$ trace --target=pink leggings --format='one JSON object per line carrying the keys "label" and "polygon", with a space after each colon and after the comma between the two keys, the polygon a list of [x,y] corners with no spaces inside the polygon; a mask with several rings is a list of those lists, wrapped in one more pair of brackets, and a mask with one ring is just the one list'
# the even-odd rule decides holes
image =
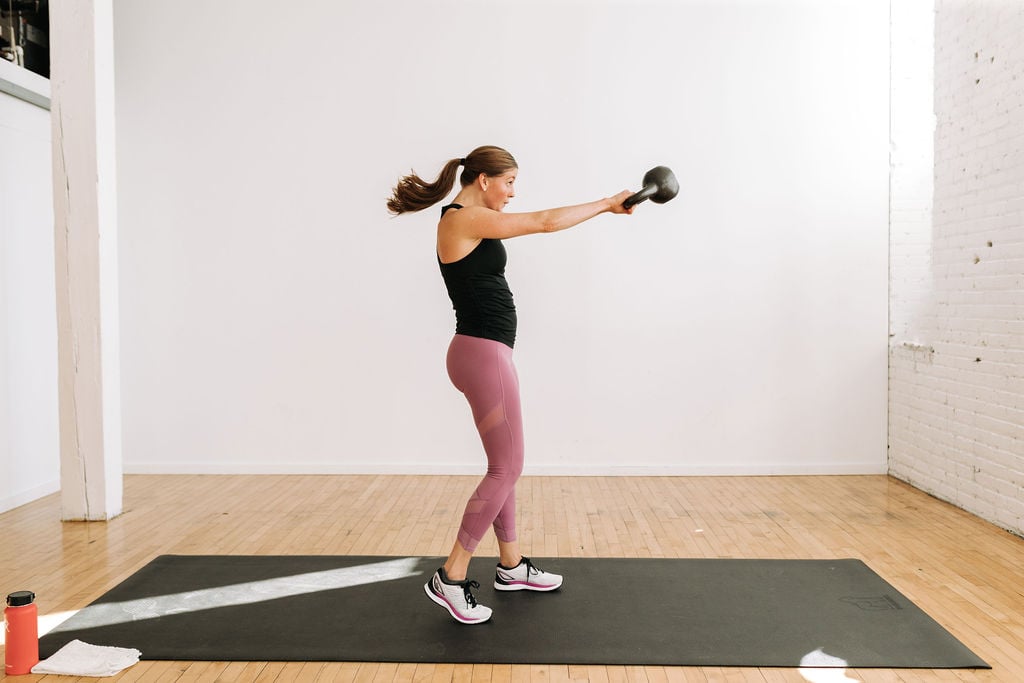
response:
{"label": "pink leggings", "polygon": [[516,541],[515,514],[515,485],[522,471],[524,456],[523,436],[518,377],[512,359],[512,348],[498,341],[456,334],[447,351],[447,369],[451,382],[467,397],[488,461],[487,472],[466,505],[457,539],[466,550],[473,553],[490,525],[501,542]]}

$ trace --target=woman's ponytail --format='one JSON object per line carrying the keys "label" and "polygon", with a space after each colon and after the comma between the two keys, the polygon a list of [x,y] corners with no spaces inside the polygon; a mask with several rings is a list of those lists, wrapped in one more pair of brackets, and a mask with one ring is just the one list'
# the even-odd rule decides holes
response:
{"label": "woman's ponytail", "polygon": [[400,179],[387,203],[388,211],[396,215],[408,212],[413,212],[428,208],[444,199],[453,189],[460,164],[463,160],[456,158],[447,162],[434,182],[429,184],[414,173]]}

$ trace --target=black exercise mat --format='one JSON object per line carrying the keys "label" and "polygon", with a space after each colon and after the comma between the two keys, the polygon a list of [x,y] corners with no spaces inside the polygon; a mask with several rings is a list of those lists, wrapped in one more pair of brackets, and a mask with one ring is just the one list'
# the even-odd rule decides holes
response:
{"label": "black exercise mat", "polygon": [[470,574],[480,582],[479,601],[495,610],[491,622],[472,626],[460,625],[425,596],[422,586],[440,563],[440,558],[327,556],[161,556],[40,640],[40,655],[45,658],[74,638],[92,644],[138,648],[150,660],[337,661],[794,667],[807,666],[905,668],[989,668],[987,664],[859,560],[613,559],[537,559],[537,565],[566,577],[564,587],[551,593],[504,593],[493,590],[494,561],[475,557]]}

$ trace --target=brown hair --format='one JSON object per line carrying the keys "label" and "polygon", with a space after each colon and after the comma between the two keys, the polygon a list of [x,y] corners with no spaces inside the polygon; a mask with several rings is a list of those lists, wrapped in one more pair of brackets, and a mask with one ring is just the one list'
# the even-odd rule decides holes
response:
{"label": "brown hair", "polygon": [[453,189],[457,172],[460,165],[465,167],[459,178],[460,186],[465,187],[473,183],[482,173],[490,177],[497,176],[517,168],[518,164],[509,152],[497,146],[483,146],[475,149],[464,159],[451,159],[445,164],[434,183],[427,183],[414,173],[403,177],[394,188],[387,205],[389,212],[396,215],[408,212],[413,212],[428,208],[444,199]]}

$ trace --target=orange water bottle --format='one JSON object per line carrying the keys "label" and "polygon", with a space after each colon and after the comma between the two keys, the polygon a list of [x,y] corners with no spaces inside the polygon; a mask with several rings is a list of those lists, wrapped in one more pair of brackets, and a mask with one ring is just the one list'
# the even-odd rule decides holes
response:
{"label": "orange water bottle", "polygon": [[38,619],[34,593],[27,591],[18,591],[8,595],[4,612],[5,630],[5,675],[15,675],[28,674],[39,660],[38,651]]}

